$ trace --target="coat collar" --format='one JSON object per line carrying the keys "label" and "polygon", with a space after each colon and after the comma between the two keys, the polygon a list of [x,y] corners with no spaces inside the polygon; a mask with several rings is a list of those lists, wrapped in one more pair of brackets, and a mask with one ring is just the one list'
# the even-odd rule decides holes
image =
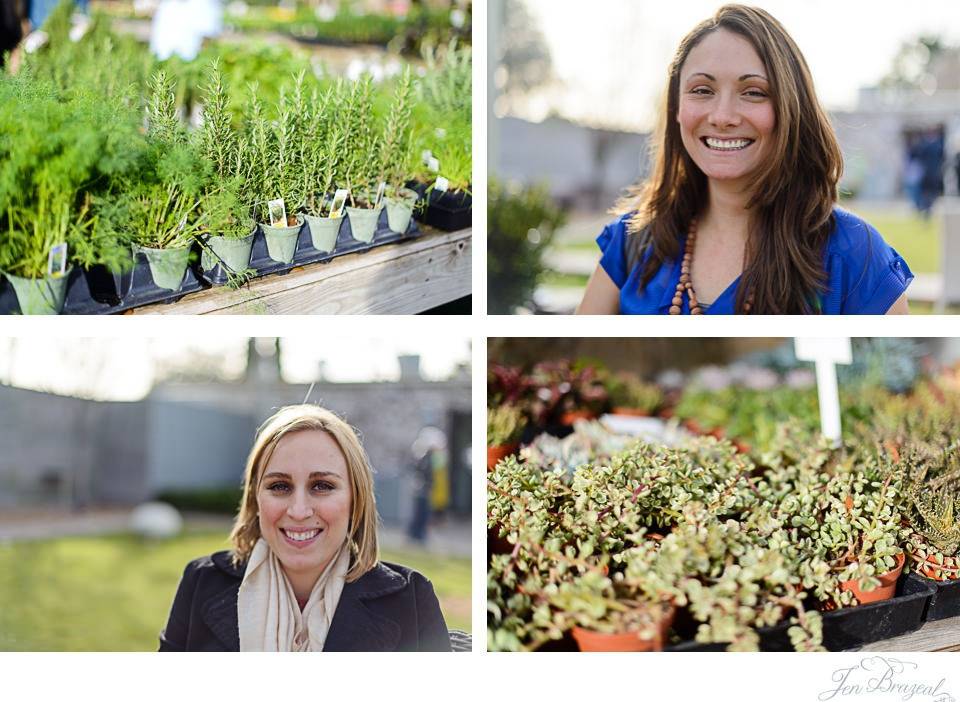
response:
{"label": "coat collar", "polygon": [[[336,651],[391,651],[396,649],[401,637],[401,627],[396,621],[367,606],[377,599],[396,593],[409,585],[406,577],[383,563],[379,563],[355,582],[345,584],[327,636],[325,649]],[[229,586],[203,604],[200,613],[204,622],[222,644],[230,651],[239,651],[239,634],[237,608],[238,595],[246,565],[234,566],[230,552],[220,551],[211,556],[214,566],[232,578]]]}

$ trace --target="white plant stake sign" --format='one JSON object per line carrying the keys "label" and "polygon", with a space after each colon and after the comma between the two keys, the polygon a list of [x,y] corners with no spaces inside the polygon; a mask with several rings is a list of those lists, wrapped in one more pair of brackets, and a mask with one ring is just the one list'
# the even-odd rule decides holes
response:
{"label": "white plant stake sign", "polygon": [[841,417],[835,364],[852,364],[851,344],[849,336],[839,338],[795,338],[795,354],[799,360],[815,362],[822,435],[831,440],[835,447],[841,444]]}

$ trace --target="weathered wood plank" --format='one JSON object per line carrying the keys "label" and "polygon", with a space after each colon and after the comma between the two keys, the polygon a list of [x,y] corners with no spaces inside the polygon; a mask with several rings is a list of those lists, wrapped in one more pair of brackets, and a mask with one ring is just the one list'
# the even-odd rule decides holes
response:
{"label": "weathered wood plank", "polygon": [[861,651],[909,652],[930,651],[960,651],[960,616],[946,619],[928,622],[915,632],[883,641],[876,642],[862,647]]}
{"label": "weathered wood plank", "polygon": [[151,305],[131,310],[131,314],[415,314],[471,294],[472,229],[448,233],[431,231],[412,241],[379,247],[361,254],[346,255],[328,262],[295,269],[284,275],[274,275],[255,280],[240,290],[231,290],[221,287],[191,294],[174,304]]}

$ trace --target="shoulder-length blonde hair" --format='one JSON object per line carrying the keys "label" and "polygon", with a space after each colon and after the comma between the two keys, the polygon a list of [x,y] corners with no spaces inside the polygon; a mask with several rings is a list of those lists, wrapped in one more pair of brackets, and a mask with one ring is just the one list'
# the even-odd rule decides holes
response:
{"label": "shoulder-length blonde hair", "polygon": [[[620,214],[635,213],[629,222],[629,260],[640,261],[643,253],[636,247],[653,247],[641,276],[641,288],[648,283],[663,263],[678,257],[680,237],[707,205],[707,178],[684,149],[677,120],[681,70],[691,50],[711,33],[723,28],[748,40],[764,64],[768,77],[775,116],[773,143],[769,156],[750,181],[750,234],[736,308],[741,312],[747,295],[753,293],[752,313],[771,314],[819,312],[819,294],[825,289],[824,248],[834,224],[833,209],[837,199],[837,185],[842,173],[842,156],[834,131],[816,96],[811,74],[800,50],[783,26],[765,10],[733,4],[721,7],[714,16],[697,26],[683,39],[670,66],[666,99],[652,146],[654,166],[650,179],[630,191],[615,209]],[[637,235],[648,228],[648,236]]]}
{"label": "shoulder-length blonde hair", "polygon": [[352,553],[351,564],[346,577],[347,582],[353,582],[375,566],[379,558],[377,531],[377,516],[371,466],[355,430],[331,411],[315,405],[304,404],[283,407],[261,425],[247,460],[244,477],[244,488],[239,511],[230,538],[233,545],[233,560],[236,566],[246,562],[260,536],[257,496],[264,469],[282,437],[295,431],[316,430],[325,432],[336,441],[345,459],[351,488],[351,513],[348,534],[348,540]]}

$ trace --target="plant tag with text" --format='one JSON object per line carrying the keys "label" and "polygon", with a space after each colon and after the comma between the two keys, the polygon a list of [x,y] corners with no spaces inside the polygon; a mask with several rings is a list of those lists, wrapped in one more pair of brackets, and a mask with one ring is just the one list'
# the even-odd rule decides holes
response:
{"label": "plant tag with text", "polygon": [[68,246],[66,242],[55,245],[51,250],[48,259],[48,275],[55,278],[60,278],[65,274],[67,261]]}
{"label": "plant tag with text", "polygon": [[435,173],[439,173],[440,164],[439,160],[435,157],[430,157],[427,163],[427,166],[429,170]]}
{"label": "plant tag with text", "polygon": [[335,193],[328,218],[335,219],[342,217],[349,191],[348,189],[338,189]]}
{"label": "plant tag with text", "polygon": [[380,182],[378,188],[374,206],[374,210],[375,209],[379,208],[382,202],[385,191],[386,186],[386,182]]}
{"label": "plant tag with text", "polygon": [[428,149],[422,151],[422,156],[421,154],[422,161],[424,165],[429,165],[430,160],[433,156],[432,151]]}
{"label": "plant tag with text", "polygon": [[449,181],[446,177],[438,176],[435,182],[434,187],[435,190],[442,193],[447,191],[449,188]]}
{"label": "plant tag with text", "polygon": [[280,198],[278,199],[269,201],[268,205],[270,221],[270,225],[272,226],[287,227],[287,219],[284,198]]}

